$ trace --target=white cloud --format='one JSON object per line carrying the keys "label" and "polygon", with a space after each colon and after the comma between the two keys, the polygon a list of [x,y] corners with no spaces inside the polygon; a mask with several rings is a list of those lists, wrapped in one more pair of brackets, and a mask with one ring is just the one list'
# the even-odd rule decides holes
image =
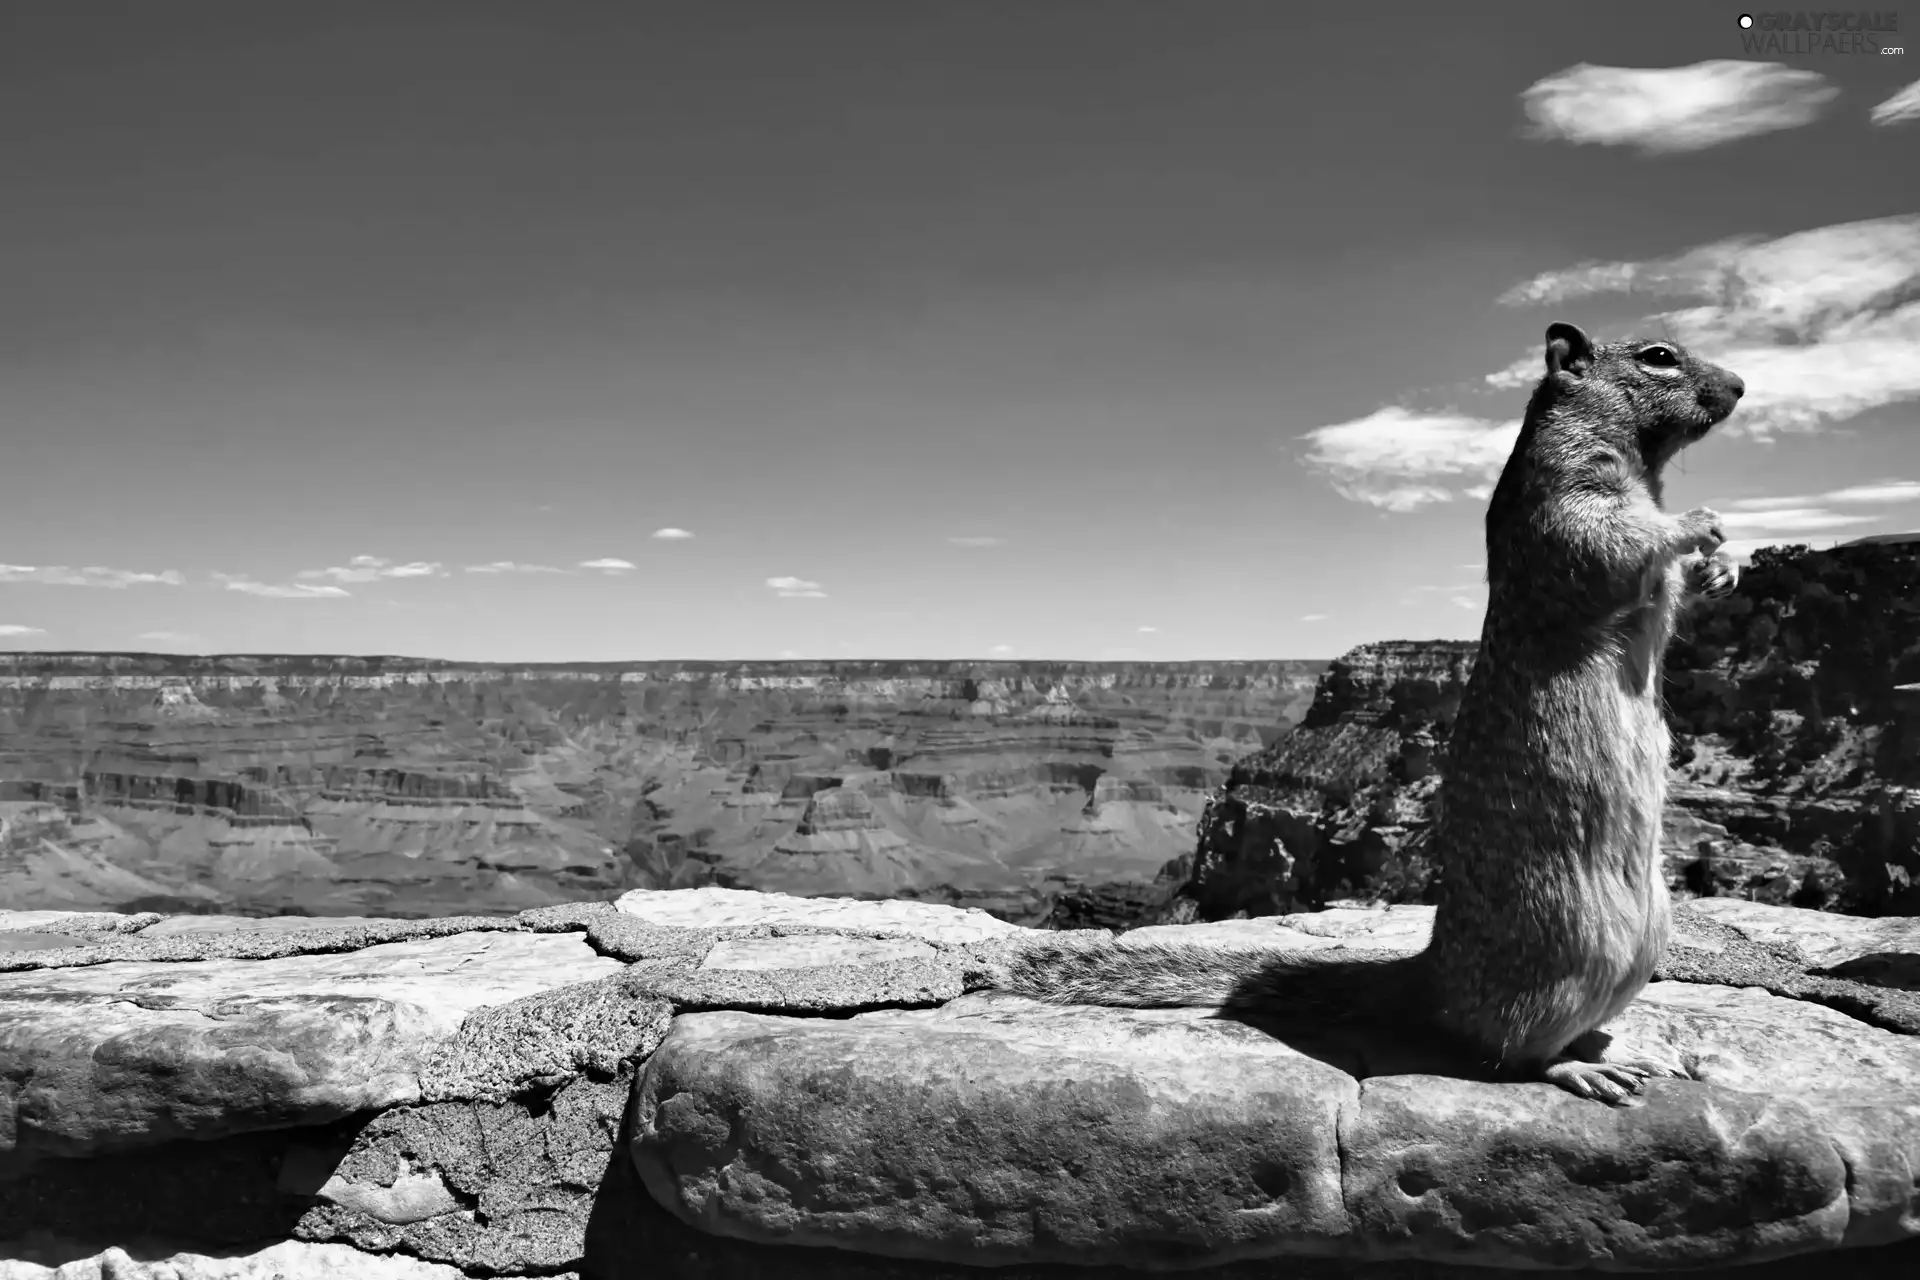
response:
{"label": "white cloud", "polygon": [[1911,214],[1817,228],[1772,239],[1744,237],[1707,244],[1664,259],[1642,262],[1588,263],[1538,276],[1511,289],[1501,300],[1510,304],[1556,304],[1593,296],[1625,293],[1694,303],[1652,316],[1651,323],[1743,377],[1748,393],[1723,432],[1764,437],[1783,432],[1810,432],[1886,405],[1920,397],[1920,216]]}
{"label": "white cloud", "polygon": [[295,577],[309,580],[326,578],[338,582],[365,583],[379,580],[438,576],[442,574],[442,566],[437,562],[412,562],[397,564],[380,557],[361,555],[352,558],[347,565],[300,571]]}
{"label": "white cloud", "polygon": [[0,624],[0,638],[17,638],[32,635],[46,635],[45,629],[17,624]]}
{"label": "white cloud", "polygon": [[1801,494],[1735,499],[1724,504],[1723,524],[1733,536],[1723,546],[1734,557],[1745,561],[1759,547],[1789,543],[1808,543],[1827,546],[1856,531],[1856,526],[1891,522],[1887,514],[1834,511],[1833,506],[1875,506],[1920,501],[1920,482],[1891,478],[1883,478],[1814,494]]}
{"label": "white cloud", "polygon": [[343,588],[331,585],[318,585],[307,583],[265,583],[243,575],[232,575],[216,572],[211,576],[228,590],[267,598],[300,599],[348,597],[350,593]]}
{"label": "white cloud", "polygon": [[1410,511],[1479,490],[1502,469],[1518,432],[1518,423],[1487,420],[1456,413],[1424,413],[1389,406],[1363,418],[1317,429],[1302,437],[1311,443],[1305,461],[1328,475],[1335,489],[1347,498],[1398,512]]}
{"label": "white cloud", "polygon": [[1148,634],[1157,633],[1158,629],[1156,626],[1147,625],[1143,625],[1136,628],[1138,632]]}
{"label": "white cloud", "polygon": [[784,576],[766,578],[766,585],[774,590],[780,598],[825,598],[826,594],[820,583],[805,580],[795,577]]}
{"label": "white cloud", "polygon": [[1299,621],[1309,623],[1322,621],[1327,619],[1329,615],[1322,613],[1308,613],[1300,616]]}
{"label": "white cloud", "polygon": [[187,645],[197,643],[199,638],[193,634],[168,630],[155,630],[139,633],[135,638],[142,641],[172,645]]}
{"label": "white cloud", "polygon": [[1920,81],[1915,81],[1875,106],[1870,113],[1870,121],[1874,125],[1883,127],[1920,119]]}
{"label": "white cloud", "polygon": [[1875,523],[1878,516],[1838,513],[1816,507],[1753,511],[1732,511],[1722,514],[1722,525],[1729,531],[1805,532],[1842,528],[1853,525]]}
{"label": "white cloud", "polygon": [[1483,602],[1473,597],[1462,595],[1450,596],[1451,603],[1463,609],[1472,610],[1482,607]]}
{"label": "white cloud", "polygon": [[465,566],[464,571],[471,574],[493,574],[516,573],[559,574],[567,571],[555,567],[542,564],[524,563],[509,561],[497,561],[484,564]]}
{"label": "white cloud", "polygon": [[632,570],[636,567],[633,562],[618,558],[607,557],[579,562],[579,567],[603,572],[609,574],[621,574]]}
{"label": "white cloud", "polygon": [[1900,480],[1882,480],[1831,491],[1821,496],[1822,500],[1830,502],[1863,503],[1888,503],[1920,500],[1920,482]]}
{"label": "white cloud", "polygon": [[1822,493],[1736,499],[1725,504],[1729,509],[1754,512],[1817,506],[1833,503],[1852,504],[1883,504],[1920,500],[1920,482],[1891,479],[1885,479],[1864,484],[1850,486]]}
{"label": "white cloud", "polygon": [[974,548],[982,548],[1003,545],[1005,540],[999,537],[991,536],[954,536],[946,538],[950,544],[961,547]]}
{"label": "white cloud", "polygon": [[1674,68],[1630,68],[1579,63],[1538,81],[1520,94],[1521,106],[1533,125],[1527,134],[1536,139],[1611,146],[1634,145],[1645,155],[1693,152],[1755,136],[1808,125],[1840,91],[1817,72],[1792,68],[1780,63],[1717,58]]}
{"label": "white cloud", "polygon": [[167,570],[156,574],[93,566],[75,568],[61,565],[39,566],[0,564],[0,583],[25,583],[122,589],[136,585],[182,585],[185,579],[177,570]]}
{"label": "white cloud", "polygon": [[1484,376],[1484,381],[1492,389],[1508,390],[1535,384],[1545,374],[1544,356],[1529,355],[1515,361],[1503,369]]}
{"label": "white cloud", "polygon": [[990,647],[989,651],[992,655],[1003,657],[1009,655],[1013,652],[1013,646],[1006,644],[996,644]]}
{"label": "white cloud", "polygon": [[674,541],[692,539],[695,535],[689,531],[675,527],[664,527],[654,531],[649,537],[658,540]]}

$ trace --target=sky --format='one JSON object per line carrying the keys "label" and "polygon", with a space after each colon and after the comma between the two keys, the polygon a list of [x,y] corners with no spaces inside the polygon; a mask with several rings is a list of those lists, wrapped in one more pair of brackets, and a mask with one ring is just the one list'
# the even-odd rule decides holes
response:
{"label": "sky", "polygon": [[1741,30],[1734,6],[1338,5],[1239,0],[880,0],[302,4],[42,2],[7,5],[0,29],[0,645],[12,649],[394,653],[478,661],[879,657],[1166,660],[1330,657],[1366,640],[1477,636],[1484,606],[1482,500],[1512,441],[1550,322],[1679,339],[1744,376],[1750,392],[1735,417],[1682,458],[1667,503],[1721,509],[1739,548],[1920,529],[1920,47],[1920,6],[1902,8],[1897,32]]}

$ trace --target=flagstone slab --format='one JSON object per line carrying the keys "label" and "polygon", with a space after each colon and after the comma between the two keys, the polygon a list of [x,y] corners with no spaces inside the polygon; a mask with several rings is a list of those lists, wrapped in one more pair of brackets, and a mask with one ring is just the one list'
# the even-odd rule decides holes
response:
{"label": "flagstone slab", "polygon": [[0,974],[0,1162],[44,1155],[76,1155],[167,1140],[328,1121],[354,1112],[391,1106],[419,1097],[421,1067],[473,1011],[621,971],[621,963],[596,955],[579,935],[481,932],[374,945],[347,952],[239,961],[123,962]]}
{"label": "flagstone slab", "polygon": [[1753,941],[1788,943],[1799,949],[1815,972],[1920,991],[1920,917],[1852,917],[1820,912],[1787,910],[1734,898],[1708,898],[1689,903],[1688,910],[1732,927]]}
{"label": "flagstone slab", "polygon": [[263,961],[293,956],[354,951],[390,943],[451,937],[471,933],[524,931],[514,918],[472,916],[423,919],[281,917],[303,922],[296,926],[194,928],[154,934],[144,930],[119,936],[94,936],[84,945],[19,954],[0,954],[0,972],[34,969],[71,968],[123,962]]}
{"label": "flagstone slab", "polygon": [[695,889],[627,892],[615,901],[619,911],[652,924],[696,928],[738,927],[760,925],[796,925],[873,934],[902,934],[949,945],[981,941],[1022,932],[1021,927],[1001,920],[977,908],[963,908],[905,900],[872,901],[846,898],[814,898],[713,887]]}
{"label": "flagstone slab", "polygon": [[368,1253],[343,1244],[284,1241],[253,1251],[213,1255],[184,1250],[149,1257],[144,1249],[139,1257],[116,1245],[94,1254],[71,1258],[55,1267],[24,1259],[0,1259],[0,1280],[465,1280],[465,1273],[458,1268],[406,1256]]}
{"label": "flagstone slab", "polygon": [[151,912],[135,913],[53,910],[0,910],[0,931],[46,931],[76,934],[103,933],[134,933],[149,927],[163,919],[160,914]]}
{"label": "flagstone slab", "polygon": [[801,1243],[952,1263],[1068,1262],[1163,1267],[1289,1256],[1404,1257],[1503,1267],[1693,1268],[1920,1237],[1920,1040],[1756,988],[1656,982],[1615,1026],[1612,1053],[1669,1060],[1694,1078],[1654,1081],[1639,1105],[1612,1109],[1545,1084],[1484,1083],[1392,1034],[1353,1031],[1334,1037],[1266,1030],[1192,1010],[1127,1010],[1043,1005],[996,993],[971,995],[928,1011],[889,1011],[830,1021],[727,1012],[682,1015],[648,1063],[634,1094],[631,1154],[648,1193],[683,1221],[713,1234],[768,1243]]}
{"label": "flagstone slab", "polygon": [[[697,890],[437,921],[157,916],[132,929],[109,913],[53,913],[0,926],[0,1178],[0,1204],[30,1222],[97,1185],[136,1201],[164,1161],[172,1205],[192,1202],[197,1152],[257,1214],[288,1211],[287,1228],[333,1254],[283,1252],[286,1275],[373,1258],[476,1274],[621,1275],[648,1269],[664,1247],[694,1275],[723,1257],[742,1274],[918,1274],[920,1266],[1128,1268],[1365,1268],[1408,1260],[1440,1277],[1459,1267],[1653,1269],[1751,1266],[1891,1277],[1920,1241],[1920,1001],[1900,976],[1920,947],[1904,924],[1716,901],[1680,905],[1660,980],[1610,1026],[1609,1056],[1661,1060],[1688,1078],[1654,1082],[1639,1105],[1612,1109],[1543,1084],[1490,1084],[1396,1028],[1375,1030],[1238,1022],[1203,1011],[1047,1006],[979,988],[1007,948],[1169,940],[1225,947],[1417,949],[1428,937],[1431,908],[1366,908],[1111,933],[1034,931],[944,906]],[[131,1243],[182,1215],[139,1214],[72,1264],[85,1276],[274,1275],[245,1254],[179,1266]]]}

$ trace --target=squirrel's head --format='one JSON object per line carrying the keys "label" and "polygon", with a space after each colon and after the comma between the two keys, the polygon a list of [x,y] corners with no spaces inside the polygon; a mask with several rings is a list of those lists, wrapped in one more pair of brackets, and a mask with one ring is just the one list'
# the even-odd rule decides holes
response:
{"label": "squirrel's head", "polygon": [[1650,473],[1657,474],[1680,449],[1696,441],[1731,414],[1745,390],[1743,380],[1730,371],[1699,358],[1676,343],[1656,338],[1595,345],[1581,328],[1557,322],[1546,329],[1546,376],[1537,393],[1585,423],[1630,425],[1641,460]]}

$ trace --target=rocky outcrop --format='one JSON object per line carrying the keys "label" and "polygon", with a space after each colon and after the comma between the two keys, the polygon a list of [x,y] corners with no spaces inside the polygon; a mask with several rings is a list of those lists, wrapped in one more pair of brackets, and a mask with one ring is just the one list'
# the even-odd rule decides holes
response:
{"label": "rocky outcrop", "polygon": [[1693,852],[1716,873],[1730,858],[1754,864],[1771,898],[1873,913],[1920,914],[1920,744],[1904,685],[1920,680],[1920,543],[1859,544],[1825,551],[1769,548],[1756,553],[1736,595],[1700,609],[1669,655],[1668,699],[1676,735],[1676,805],[1694,816]]}
{"label": "rocky outcrop", "polygon": [[[1675,742],[1663,839],[1670,888],[1684,897],[1723,896],[1872,914],[1920,912],[1920,700],[1908,688],[1920,674],[1920,545],[1874,543],[1816,552],[1797,547],[1759,551],[1734,595],[1695,607],[1668,653],[1667,701]],[[1435,870],[1424,849],[1448,734],[1477,646],[1462,641],[1362,645],[1331,663],[1299,728],[1277,744],[1238,762],[1202,817],[1189,880],[1172,899],[1204,919],[1281,912],[1354,897],[1406,902],[1426,899]]]}
{"label": "rocky outcrop", "polygon": [[[1251,1277],[1285,1259],[1290,1274],[1397,1278],[1396,1259],[1449,1278],[1460,1268],[1738,1269],[1741,1277],[1906,1275],[1920,1258],[1920,938],[1910,921],[1871,921],[1724,899],[1683,906],[1658,978],[1610,1030],[1613,1052],[1662,1060],[1685,1077],[1653,1082],[1643,1105],[1615,1110],[1545,1085],[1486,1083],[1471,1067],[1393,1034],[1255,1025],[1188,1010],[1133,1011],[1039,1005],[981,987],[1013,951],[1062,938],[938,904],[794,898],[709,888],[546,907],[508,918],[419,921],[0,913],[0,938],[53,938],[58,945],[0,953],[0,1241],[0,1277],[134,1277],[405,1276],[974,1276],[980,1264],[1121,1276],[1136,1268]],[[1298,950],[1422,945],[1432,912],[1416,905],[1154,928],[1123,936]]]}
{"label": "rocky outcrop", "polygon": [[1273,747],[1236,763],[1223,789],[1210,799],[1200,822],[1190,879],[1180,893],[1202,919],[1282,913],[1351,896],[1420,902],[1433,879],[1424,846],[1444,743],[1471,668],[1474,643],[1435,641],[1362,644],[1331,663],[1299,728]]}
{"label": "rocky outcrop", "polygon": [[[1191,823],[1234,757],[1283,736],[1309,700],[1320,663],[642,663],[500,669],[404,659],[0,654],[0,798],[53,803],[101,834],[91,847],[42,843],[35,870],[0,878],[0,907],[215,904],[236,911],[409,915],[510,911],[642,887],[721,885],[981,903],[1019,920],[1041,919],[1069,879],[1100,883],[1146,877],[1191,845]],[[811,795],[859,792],[873,809],[855,825],[825,828],[807,817]],[[78,859],[87,873],[59,878],[51,866]]]}

